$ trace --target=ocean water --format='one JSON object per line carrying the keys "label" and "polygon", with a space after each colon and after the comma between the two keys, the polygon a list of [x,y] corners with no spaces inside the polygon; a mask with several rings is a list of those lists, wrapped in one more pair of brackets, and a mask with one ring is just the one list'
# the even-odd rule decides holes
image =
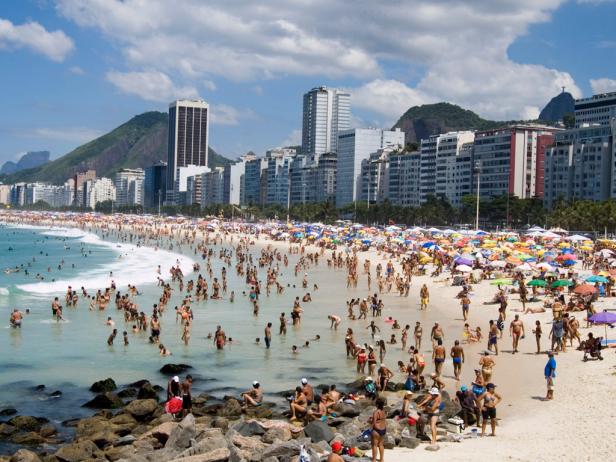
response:
{"label": "ocean water", "polygon": [[[113,278],[122,294],[129,283],[136,284],[141,294],[134,298],[140,310],[150,314],[161,293],[156,284],[156,266],[161,263],[163,276],[168,274],[168,268],[179,260],[187,281],[198,277],[192,270],[192,263],[200,258],[188,247],[175,247],[173,252],[109,241],[96,234],[73,229],[16,228],[0,226],[0,350],[0,408],[15,407],[21,413],[47,416],[58,420],[85,415],[88,411],[79,407],[93,395],[86,390],[96,380],[112,376],[119,385],[146,378],[165,387],[166,379],[158,371],[165,362],[192,364],[196,391],[204,391],[219,397],[248,389],[253,380],[259,380],[269,395],[294,388],[303,376],[315,383],[343,383],[356,379],[353,363],[345,359],[343,328],[336,332],[329,329],[328,313],[345,314],[345,299],[359,295],[346,289],[345,271],[328,269],[324,257],[320,265],[310,270],[310,290],[315,282],[320,286],[312,303],[303,303],[304,312],[301,328],[289,325],[286,337],[278,336],[278,317],[284,310],[289,320],[294,298],[307,292],[301,286],[302,273],[296,279],[292,270],[298,256],[291,255],[288,269],[282,265],[282,283],[288,286],[282,295],[261,295],[259,317],[254,316],[247,296],[241,293],[249,290],[243,279],[236,276],[234,267],[227,268],[229,291],[235,290],[236,300],[211,300],[192,303],[195,318],[188,347],[181,342],[182,327],[176,322],[174,308],[182,299],[177,286],[162,320],[161,340],[174,354],[169,357],[161,358],[155,345],[149,344],[146,333],[134,334],[112,302],[105,311],[90,311],[88,302],[80,296],[82,285],[92,294],[108,286]],[[66,322],[56,322],[51,316],[51,301],[57,295],[64,306],[64,295],[69,285],[80,294],[77,308],[64,308],[63,312]],[[218,352],[206,335],[213,332],[219,323],[235,342]],[[8,321],[12,308],[31,311],[24,318],[22,329],[11,329]],[[273,322],[273,340],[271,350],[255,343],[255,337],[262,337],[267,321]],[[105,343],[112,328],[105,324],[109,315],[115,320],[119,333],[114,346],[110,347]],[[291,347],[313,339],[317,333],[322,339],[292,356]],[[211,261],[214,276],[220,279],[223,262],[214,256]],[[122,330],[128,330],[130,345],[124,346],[121,337]],[[63,391],[61,398],[50,398],[48,394],[56,390]],[[260,248],[254,247],[253,257],[256,262]],[[33,389],[40,384],[46,385],[44,390]],[[263,280],[266,274],[263,268],[260,274]]]}

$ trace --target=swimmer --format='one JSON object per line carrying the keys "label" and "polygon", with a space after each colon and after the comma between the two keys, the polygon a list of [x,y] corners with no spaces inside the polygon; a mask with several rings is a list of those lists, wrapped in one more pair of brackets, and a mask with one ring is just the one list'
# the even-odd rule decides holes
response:
{"label": "swimmer", "polygon": [[113,329],[113,330],[109,337],[108,336],[107,344],[110,346],[112,346],[115,338],[117,335],[117,329]]}

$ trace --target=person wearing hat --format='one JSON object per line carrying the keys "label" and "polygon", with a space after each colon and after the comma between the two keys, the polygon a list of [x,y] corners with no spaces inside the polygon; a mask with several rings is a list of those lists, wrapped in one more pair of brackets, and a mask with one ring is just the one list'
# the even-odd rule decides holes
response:
{"label": "person wearing hat", "polygon": [[302,385],[302,390],[307,400],[307,404],[310,405],[313,403],[314,399],[314,391],[313,386],[309,384],[307,379],[302,377],[301,381]]}
{"label": "person wearing hat", "polygon": [[486,386],[486,391],[476,400],[480,403],[482,418],[482,431],[480,435],[484,437],[488,419],[490,420],[491,430],[491,436],[495,436],[496,420],[496,406],[501,402],[502,398],[495,390],[495,384],[489,382]]}
{"label": "person wearing hat", "polygon": [[433,386],[429,391],[429,394],[417,405],[426,415],[426,419],[430,426],[431,432],[431,444],[437,444],[437,428],[436,428],[439,418],[440,412],[440,408],[442,400],[439,389]]}
{"label": "person wearing hat", "polygon": [[257,406],[261,405],[263,398],[263,393],[260,384],[257,380],[252,383],[252,389],[240,394],[244,401],[244,407],[246,408],[250,406]]}
{"label": "person wearing hat", "polygon": [[174,397],[180,396],[181,392],[180,387],[180,380],[178,376],[174,376],[168,383],[167,392],[167,400],[168,400]]}
{"label": "person wearing hat", "polygon": [[480,413],[475,394],[464,385],[456,393],[456,401],[461,405],[461,412],[460,414],[464,422],[465,427],[470,425],[474,422],[479,426],[480,418]]}
{"label": "person wearing hat", "polygon": [[364,387],[366,394],[367,397],[371,399],[375,399],[377,395],[377,390],[376,385],[372,377],[370,376],[369,376],[365,378],[365,382]]}

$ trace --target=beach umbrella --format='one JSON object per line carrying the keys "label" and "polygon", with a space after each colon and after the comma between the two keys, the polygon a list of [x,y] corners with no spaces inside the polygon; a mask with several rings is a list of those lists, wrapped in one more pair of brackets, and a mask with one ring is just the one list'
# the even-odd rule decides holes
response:
{"label": "beach umbrella", "polygon": [[545,280],[539,279],[534,279],[530,281],[526,284],[529,286],[545,287],[547,284]]}
{"label": "beach umbrella", "polygon": [[513,283],[514,283],[512,279],[500,278],[502,279],[496,279],[490,282],[491,285],[513,285]]}
{"label": "beach umbrella", "polygon": [[515,268],[516,271],[532,271],[533,268],[527,263],[523,263],[525,264],[520,265]]}
{"label": "beach umbrella", "polygon": [[588,318],[592,323],[597,324],[604,324],[605,328],[605,343],[607,346],[607,325],[616,324],[616,314],[606,311],[602,312],[593,314],[592,316]]}
{"label": "beach umbrella", "polygon": [[586,295],[590,295],[596,293],[597,291],[596,287],[593,286],[589,284],[584,284],[577,286],[574,290],[575,294]]}
{"label": "beach umbrella", "polygon": [[503,268],[506,266],[506,262],[501,260],[495,260],[497,261],[492,261],[490,264],[490,266],[497,268]]}
{"label": "beach umbrella", "polygon": [[553,288],[562,287],[567,287],[573,285],[573,284],[570,280],[564,279],[560,279],[551,284]]}
{"label": "beach umbrella", "polygon": [[456,266],[456,270],[462,272],[471,272],[472,270],[472,268],[470,266],[463,264]]}
{"label": "beach umbrella", "polygon": [[606,277],[598,275],[593,275],[586,278],[586,282],[594,283],[598,282],[599,283],[607,283],[608,281],[608,279]]}
{"label": "beach umbrella", "polygon": [[454,261],[456,265],[467,265],[469,266],[473,264],[473,260],[469,258],[465,257],[459,257],[454,260]]}

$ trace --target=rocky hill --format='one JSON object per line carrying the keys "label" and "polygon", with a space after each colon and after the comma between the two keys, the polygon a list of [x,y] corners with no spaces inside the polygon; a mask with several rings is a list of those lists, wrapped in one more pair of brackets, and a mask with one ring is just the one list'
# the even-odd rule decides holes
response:
{"label": "rocky hill", "polygon": [[570,115],[574,113],[575,100],[571,94],[563,91],[563,92],[550,100],[550,101],[541,112],[539,118],[540,120],[550,122],[562,122],[566,115]]}
{"label": "rocky hill", "polygon": [[[154,111],[138,115],[106,134],[77,148],[71,152],[55,160],[38,167],[20,171],[1,179],[6,183],[11,183],[21,181],[44,181],[56,184],[62,184],[74,173],[91,169],[95,169],[98,176],[112,177],[115,172],[122,168],[144,168],[155,163],[159,160],[167,157],[168,114]],[[210,166],[215,167],[224,165],[233,161],[218,154],[210,148],[208,157]]]}
{"label": "rocky hill", "polygon": [[11,174],[26,169],[37,167],[49,162],[50,155],[50,151],[31,151],[23,155],[17,162],[9,161],[5,162],[0,170],[0,174]]}

